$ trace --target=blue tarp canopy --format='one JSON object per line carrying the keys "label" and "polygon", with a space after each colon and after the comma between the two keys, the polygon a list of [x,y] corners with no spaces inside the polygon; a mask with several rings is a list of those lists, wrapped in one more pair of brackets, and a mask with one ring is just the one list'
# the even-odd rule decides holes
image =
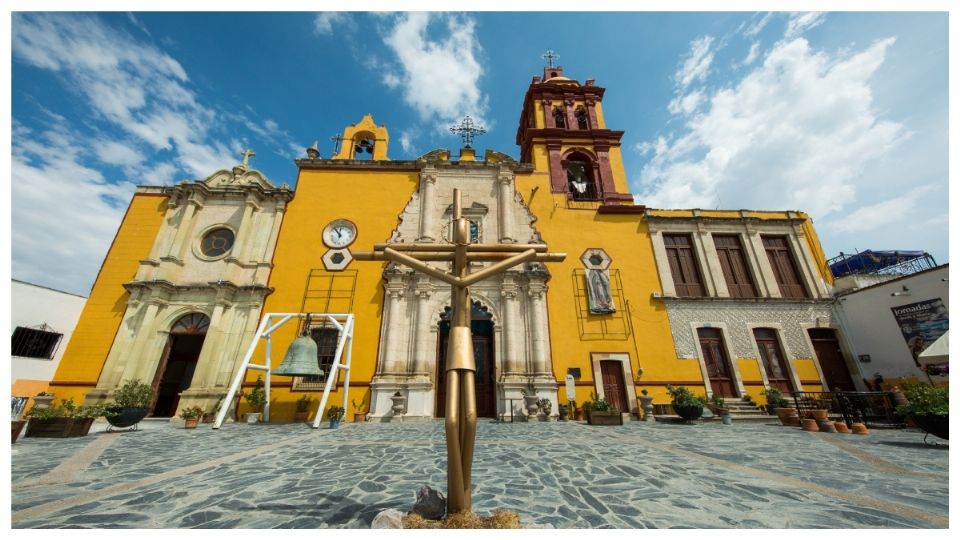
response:
{"label": "blue tarp canopy", "polygon": [[830,264],[831,271],[834,277],[839,277],[846,274],[865,273],[926,256],[927,252],[921,251],[898,250],[890,251],[880,251],[866,250],[854,255],[850,255]]}

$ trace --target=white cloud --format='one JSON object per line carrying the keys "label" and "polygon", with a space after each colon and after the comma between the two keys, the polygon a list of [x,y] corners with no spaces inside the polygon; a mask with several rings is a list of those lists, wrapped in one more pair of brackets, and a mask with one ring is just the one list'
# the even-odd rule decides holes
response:
{"label": "white cloud", "polygon": [[415,147],[413,143],[413,139],[411,133],[407,131],[404,131],[400,133],[399,141],[402,150],[405,155],[409,156],[415,152]]}
{"label": "white cloud", "polygon": [[49,130],[38,135],[15,123],[12,145],[12,275],[19,279],[42,284],[67,291],[86,295],[114,236],[134,187],[132,183],[109,183],[100,172],[83,165],[79,149],[84,147],[81,141],[75,140],[64,125],[55,125]]}
{"label": "white cloud", "polygon": [[[471,18],[445,14],[416,12],[397,15],[390,20],[393,24],[384,37],[384,42],[395,53],[400,64],[395,75],[384,76],[383,82],[390,87],[398,83],[402,89],[404,101],[418,112],[421,120],[434,122],[437,129],[446,130],[450,123],[468,114],[482,123],[487,107],[487,99],[479,90],[479,80],[484,71],[477,59],[480,47],[475,35],[474,22]],[[431,31],[443,27],[442,35],[431,37]]]}
{"label": "white cloud", "polygon": [[324,12],[316,15],[314,22],[314,32],[320,35],[324,35],[333,33],[334,27],[338,27],[350,24],[350,16],[345,12]]}
{"label": "white cloud", "polygon": [[668,104],[668,111],[672,114],[678,114],[689,115],[697,109],[702,100],[704,93],[702,90],[695,90],[683,96],[677,96]]}
{"label": "white cloud", "polygon": [[825,22],[826,14],[822,12],[806,12],[804,13],[793,13],[788,20],[784,37],[789,40],[798,36],[809,30],[818,26]]}
{"label": "white cloud", "polygon": [[754,37],[760,33],[769,22],[773,15],[773,12],[768,12],[760,19],[752,23],[743,30],[743,35],[750,38]]}
{"label": "white cloud", "polygon": [[742,65],[749,65],[753,63],[757,59],[759,55],[759,42],[754,42],[751,47],[746,58],[743,60]]}
{"label": "white cloud", "polygon": [[934,190],[934,186],[922,186],[913,189],[906,193],[868,206],[861,207],[849,214],[844,216],[842,220],[836,220],[829,226],[838,232],[853,233],[859,233],[874,230],[893,225],[901,220],[903,215],[912,213],[917,208],[918,204],[923,197]]}
{"label": "white cloud", "polygon": [[115,141],[101,141],[95,144],[95,151],[99,160],[108,164],[126,167],[136,166],[142,161],[143,157],[141,153],[134,148],[121,142]]}
{"label": "white cloud", "polygon": [[704,36],[695,40],[690,43],[690,50],[683,64],[677,71],[675,75],[675,81],[681,89],[689,86],[692,82],[705,80],[714,57],[714,52],[710,49],[714,39],[712,36]]}
{"label": "white cloud", "polygon": [[705,112],[688,119],[680,133],[661,137],[637,148],[653,154],[641,172],[640,201],[651,206],[668,207],[788,208],[805,210],[816,218],[849,207],[866,183],[861,174],[866,166],[901,142],[907,135],[902,125],[881,119],[873,108],[870,78],[884,60],[887,49],[894,43],[893,38],[882,40],[855,54],[842,56],[813,52],[805,39],[778,42],[766,55],[763,62],[739,81],[708,96]]}

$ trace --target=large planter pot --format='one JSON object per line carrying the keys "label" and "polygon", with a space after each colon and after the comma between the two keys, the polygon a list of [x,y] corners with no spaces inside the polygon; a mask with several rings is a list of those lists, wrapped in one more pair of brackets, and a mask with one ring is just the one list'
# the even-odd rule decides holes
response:
{"label": "large planter pot", "polygon": [[558,420],[561,421],[567,421],[568,419],[568,409],[564,407],[560,407],[558,411]]}
{"label": "large planter pot", "polygon": [[929,414],[921,415],[913,414],[911,416],[916,424],[925,432],[948,441],[948,434],[949,428],[948,415],[937,415]]}
{"label": "large planter pot", "polygon": [[40,409],[49,408],[52,402],[55,398],[55,395],[51,394],[51,395],[42,396],[38,395],[33,397],[34,403],[34,408]]}
{"label": "large planter pot", "polygon": [[246,417],[245,415],[247,425],[248,424],[257,424],[260,420],[260,414],[262,413],[246,413]]}
{"label": "large planter pot", "polygon": [[574,414],[574,418],[578,421],[582,421],[586,420],[586,415],[585,411],[581,408],[576,408]]}
{"label": "large planter pot", "polygon": [[589,425],[622,425],[622,415],[618,412],[606,411],[592,410],[589,411],[588,422]]}
{"label": "large planter pot", "polygon": [[354,413],[353,418],[353,422],[356,423],[360,423],[365,421],[366,417],[366,413],[356,412],[358,413]]}
{"label": "large planter pot", "polygon": [[61,438],[78,437],[87,435],[94,419],[90,418],[84,419],[68,418],[58,417],[60,418],[40,419],[32,418],[27,425],[25,437],[51,438]]}
{"label": "large planter pot", "polygon": [[185,424],[184,425],[185,429],[194,429],[198,426],[200,419],[201,418],[191,418],[185,420]]}
{"label": "large planter pot", "polygon": [[134,426],[146,417],[150,410],[146,408],[122,408],[118,414],[111,416],[105,416],[105,418],[110,425],[117,428],[125,428]]}
{"label": "large planter pot", "polygon": [[796,409],[792,407],[779,407],[774,409],[774,411],[783,426],[799,426],[799,417]]}
{"label": "large planter pot", "polygon": [[393,404],[391,409],[394,416],[399,416],[405,413],[406,407],[406,397],[399,395],[395,395],[390,398]]}
{"label": "large planter pot", "polygon": [[640,399],[643,416],[643,421],[654,421],[653,407],[653,403],[654,397],[649,395],[641,395],[639,399]]}
{"label": "large planter pot", "polygon": [[294,422],[302,423],[307,421],[309,415],[309,411],[305,411],[301,412],[295,412],[294,417]]}
{"label": "large planter pot", "polygon": [[332,429],[337,429],[340,423],[340,419],[330,419],[329,422],[329,428]]}
{"label": "large planter pot", "polygon": [[810,409],[809,413],[811,417],[819,422],[822,421],[826,421],[828,416],[828,409]]}
{"label": "large planter pot", "polygon": [[812,418],[806,418],[802,420],[802,429],[805,431],[817,432],[820,431],[818,424],[816,420]]}
{"label": "large planter pot", "polygon": [[674,411],[682,418],[686,421],[692,421],[700,418],[703,413],[703,405],[673,405]]}
{"label": "large planter pot", "polygon": [[525,395],[523,396],[525,408],[527,409],[528,416],[532,417],[536,416],[539,410],[538,397],[535,395]]}
{"label": "large planter pot", "polygon": [[26,422],[22,420],[13,420],[12,422],[11,443],[15,443],[24,427]]}

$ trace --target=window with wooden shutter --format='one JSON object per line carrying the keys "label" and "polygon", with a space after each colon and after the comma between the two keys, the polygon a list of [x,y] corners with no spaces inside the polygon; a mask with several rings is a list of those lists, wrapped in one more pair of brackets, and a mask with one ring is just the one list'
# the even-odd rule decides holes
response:
{"label": "window with wooden shutter", "polygon": [[781,296],[787,298],[805,298],[809,296],[799,277],[796,265],[788,246],[787,238],[782,236],[763,236],[762,240],[773,272],[781,292]]}
{"label": "window with wooden shutter", "polygon": [[690,235],[665,234],[663,237],[669,263],[677,295],[691,297],[705,296],[705,292],[695,256]]}
{"label": "window with wooden shutter", "polygon": [[731,297],[748,298],[756,297],[754,285],[744,255],[740,238],[735,235],[714,235],[713,239],[729,293]]}

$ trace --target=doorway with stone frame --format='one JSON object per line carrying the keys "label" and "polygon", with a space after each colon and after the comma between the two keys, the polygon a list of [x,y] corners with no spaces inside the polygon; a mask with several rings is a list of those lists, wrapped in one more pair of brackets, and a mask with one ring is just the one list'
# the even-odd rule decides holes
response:
{"label": "doorway with stone frame", "polygon": [[[478,418],[495,418],[497,410],[494,345],[494,328],[493,319],[488,309],[479,302],[474,300],[471,311],[471,329],[476,369],[475,381],[477,414]],[[446,356],[450,327],[451,308],[446,307],[439,324],[438,334],[436,383],[435,415],[439,418],[445,417]]]}
{"label": "doorway with stone frame", "polygon": [[159,364],[152,383],[154,394],[154,401],[151,405],[151,416],[159,418],[176,417],[181,393],[190,387],[210,322],[209,318],[204,313],[190,313],[179,318],[172,326]]}

